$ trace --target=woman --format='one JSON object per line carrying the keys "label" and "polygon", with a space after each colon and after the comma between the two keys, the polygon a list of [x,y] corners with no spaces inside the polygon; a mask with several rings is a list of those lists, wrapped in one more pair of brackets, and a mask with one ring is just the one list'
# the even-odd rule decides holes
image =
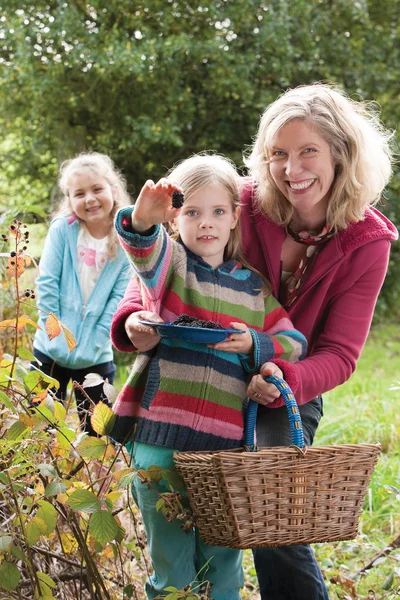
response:
{"label": "woman", "polygon": [[[257,440],[260,447],[291,444],[285,406],[275,387],[264,382],[262,375],[273,373],[284,377],[295,393],[303,422],[306,444],[311,446],[322,412],[322,394],[347,380],[354,370],[368,334],[376,301],[386,273],[391,241],[397,240],[397,231],[390,221],[370,205],[378,201],[391,173],[389,134],[384,131],[377,118],[360,103],[354,102],[338,89],[323,83],[290,89],[267,108],[261,119],[258,133],[248,160],[250,179],[244,179],[242,197],[242,231],[245,250],[249,262],[272,282],[273,293],[286,308],[294,324],[306,337],[309,343],[308,357],[295,365],[279,360],[264,365],[260,374],[253,377],[247,393],[261,404],[257,424]],[[300,545],[277,548],[258,549],[254,553],[262,600],[325,600],[329,597],[310,545]],[[118,348],[126,351],[151,349],[158,341],[148,329],[138,323],[138,318],[154,320],[157,315],[141,311],[140,295],[133,301],[122,301],[112,325],[112,338]]]}

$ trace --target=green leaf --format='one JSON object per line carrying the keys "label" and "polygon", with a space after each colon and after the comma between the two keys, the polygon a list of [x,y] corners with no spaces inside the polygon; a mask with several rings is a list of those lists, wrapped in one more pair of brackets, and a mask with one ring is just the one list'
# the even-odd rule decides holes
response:
{"label": "green leaf", "polygon": [[17,559],[22,561],[25,562],[26,560],[26,558],[22,550],[17,546],[13,546],[11,550],[12,555],[16,557]]}
{"label": "green leaf", "polygon": [[0,551],[4,551],[5,550],[11,545],[12,541],[12,537],[8,535],[3,535],[5,536],[0,536]]}
{"label": "green leaf", "polygon": [[124,474],[119,480],[117,487],[119,489],[124,488],[130,485],[132,481],[136,478],[137,474],[135,470],[134,469],[130,469],[129,468],[129,472],[124,473]]}
{"label": "green leaf", "polygon": [[0,567],[0,586],[8,591],[12,591],[17,588],[21,577],[21,575],[17,567],[12,563],[8,562],[4,562]]}
{"label": "green leaf", "polygon": [[54,589],[56,588],[56,584],[52,578],[48,575],[45,573],[39,571],[38,570],[37,575],[41,582],[45,583],[45,584]]}
{"label": "green leaf", "polygon": [[64,493],[65,492],[67,488],[65,483],[61,482],[51,482],[46,486],[45,491],[45,496],[48,497],[56,496],[60,493]]}
{"label": "green leaf", "polygon": [[91,424],[94,430],[100,435],[107,435],[111,432],[115,422],[116,417],[114,413],[110,407],[103,402],[99,402],[94,408],[93,413],[91,417]]}
{"label": "green leaf", "polygon": [[35,357],[34,356],[30,351],[25,348],[18,348],[17,351],[17,356],[24,360],[35,361]]}
{"label": "green leaf", "polygon": [[163,476],[163,470],[160,466],[156,465],[150,465],[147,470],[150,476],[152,482],[159,483]]}
{"label": "green leaf", "polygon": [[58,389],[60,385],[58,381],[39,370],[35,370],[29,372],[24,378],[23,382],[26,390],[29,393],[33,391],[42,391],[49,388],[54,387]]}
{"label": "green leaf", "polygon": [[87,490],[76,490],[68,497],[67,503],[72,509],[89,513],[95,511],[99,508],[99,503],[98,499],[95,494]]}
{"label": "green leaf", "polygon": [[103,456],[105,451],[107,447],[107,443],[105,440],[91,436],[88,436],[78,445],[77,450],[83,458],[99,458]]}
{"label": "green leaf", "polygon": [[133,597],[133,595],[134,589],[132,584],[129,584],[123,588],[123,592],[124,598],[127,597],[128,599]]}
{"label": "green leaf", "polygon": [[386,591],[390,590],[393,584],[394,579],[394,575],[393,572],[391,572],[381,587],[381,589],[386,590]]}
{"label": "green leaf", "polygon": [[27,431],[28,427],[23,423],[20,421],[16,421],[10,428],[7,433],[7,439],[10,440],[17,440],[23,433]]}
{"label": "green leaf", "polygon": [[1,401],[4,405],[15,413],[17,412],[16,409],[9,398],[4,391],[0,391],[0,403]]}
{"label": "green leaf", "polygon": [[50,503],[44,500],[38,500],[39,508],[36,514],[36,518],[40,518],[45,522],[46,526],[46,535],[50,534],[56,528],[57,520],[57,512],[54,506]]}
{"label": "green leaf", "polygon": [[156,503],[155,507],[157,512],[165,506],[165,500],[163,498],[159,498]]}
{"label": "green leaf", "polygon": [[166,469],[162,471],[162,478],[168,483],[175,489],[181,489],[185,487],[184,482],[182,478],[175,469]]}
{"label": "green leaf", "polygon": [[40,518],[35,517],[27,524],[26,529],[27,541],[31,546],[37,543],[41,535],[45,535],[47,531],[47,526],[44,520]]}
{"label": "green leaf", "polygon": [[58,475],[57,471],[54,466],[48,463],[42,463],[38,465],[38,469],[43,476],[48,477],[58,477]]}
{"label": "green leaf", "polygon": [[76,438],[77,432],[67,427],[60,427],[56,434],[56,438],[61,447],[65,450],[70,450],[71,446],[71,442]]}
{"label": "green leaf", "polygon": [[116,521],[110,512],[102,510],[98,510],[91,515],[88,528],[89,532],[100,544],[105,545],[106,543],[111,541],[118,535],[119,527]]}

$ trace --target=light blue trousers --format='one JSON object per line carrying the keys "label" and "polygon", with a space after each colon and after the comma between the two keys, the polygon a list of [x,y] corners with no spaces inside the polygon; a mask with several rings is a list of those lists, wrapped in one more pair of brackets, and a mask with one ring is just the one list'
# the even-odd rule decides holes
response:
{"label": "light blue trousers", "polygon": [[[240,600],[240,589],[243,585],[242,552],[238,550],[207,545],[202,542],[196,528],[187,533],[180,528],[181,521],[168,522],[161,512],[157,512],[155,507],[158,497],[154,489],[161,493],[170,491],[168,484],[162,479],[159,484],[151,484],[153,489],[149,489],[136,477],[132,485],[132,494],[141,512],[146,532],[149,552],[154,572],[146,581],[146,592],[149,600],[153,599],[169,586],[174,586],[180,590],[193,582],[206,581],[212,582],[212,597],[216,600]],[[147,470],[150,465],[157,465],[165,469],[173,468],[173,450],[134,442],[132,453],[134,468]],[[182,505],[189,507],[186,490],[179,490],[182,494]],[[200,570],[209,561],[206,569]]]}

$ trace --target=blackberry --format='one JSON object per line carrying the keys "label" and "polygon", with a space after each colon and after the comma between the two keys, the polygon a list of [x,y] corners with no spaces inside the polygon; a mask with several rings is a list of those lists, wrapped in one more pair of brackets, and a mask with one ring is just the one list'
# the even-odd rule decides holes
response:
{"label": "blackberry", "polygon": [[184,202],[184,195],[183,193],[178,191],[174,191],[172,194],[172,207],[175,208],[181,208]]}
{"label": "blackberry", "polygon": [[222,330],[226,329],[220,325],[220,324],[216,322],[199,319],[183,314],[176,319],[171,323],[174,325],[192,327],[205,328]]}

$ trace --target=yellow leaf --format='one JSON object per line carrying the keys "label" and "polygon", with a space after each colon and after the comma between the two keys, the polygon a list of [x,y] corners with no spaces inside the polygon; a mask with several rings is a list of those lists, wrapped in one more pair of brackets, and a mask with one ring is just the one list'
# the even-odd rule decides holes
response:
{"label": "yellow leaf", "polygon": [[72,553],[77,549],[78,545],[77,541],[73,535],[62,531],[60,535],[63,551],[68,554],[68,553]]}
{"label": "yellow leaf", "polygon": [[22,331],[23,328],[28,324],[32,325],[37,329],[39,329],[39,326],[27,315],[23,315],[19,318],[18,323],[18,331]]}
{"label": "yellow leaf", "polygon": [[15,329],[16,321],[15,319],[7,319],[9,320],[4,320],[0,322],[0,328],[10,327],[14,327]]}
{"label": "yellow leaf", "polygon": [[72,352],[76,346],[76,340],[72,332],[62,323],[60,323],[65,339],[66,340],[69,352]]}
{"label": "yellow leaf", "polygon": [[9,327],[18,328],[18,331],[22,331],[23,328],[28,324],[34,325],[33,326],[37,329],[41,328],[27,315],[21,315],[18,320],[18,327],[16,319],[11,319],[5,320],[0,322],[0,329],[2,328]]}
{"label": "yellow leaf", "polygon": [[60,322],[59,321],[57,317],[52,313],[50,313],[46,321],[46,332],[50,340],[51,340],[58,336],[61,332]]}
{"label": "yellow leaf", "polygon": [[111,431],[114,425],[116,417],[114,413],[109,406],[102,402],[99,402],[94,408],[93,413],[91,417],[91,424],[94,430],[100,435],[108,435]]}

